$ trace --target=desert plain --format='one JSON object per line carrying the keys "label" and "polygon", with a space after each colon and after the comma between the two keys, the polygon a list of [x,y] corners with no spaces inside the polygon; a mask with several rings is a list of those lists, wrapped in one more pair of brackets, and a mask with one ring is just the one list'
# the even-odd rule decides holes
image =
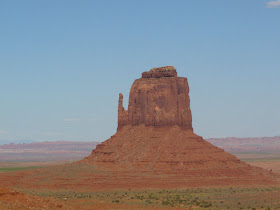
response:
{"label": "desert plain", "polygon": [[[10,145],[9,152],[3,150],[9,145],[0,146],[1,157],[11,158],[2,161],[0,170],[2,187],[0,193],[0,199],[1,209],[172,209],[260,209],[275,209],[279,208],[280,185],[270,186],[247,186],[205,187],[190,187],[183,189],[168,188],[164,186],[160,189],[150,188],[144,189],[131,187],[126,189],[89,189],[85,186],[77,185],[70,189],[57,187],[52,188],[48,187],[41,189],[36,186],[36,183],[26,185],[16,184],[17,177],[40,172],[46,175],[57,169],[62,168],[66,171],[69,163],[75,162],[92,152],[89,146],[86,151],[83,144],[88,144],[94,148],[93,142],[75,144],[75,149],[80,155],[78,159],[69,159],[68,155],[64,156],[65,152],[61,153],[60,148],[62,144],[67,149],[64,142],[54,142],[50,144],[55,152],[44,155],[45,161],[38,161],[33,154],[33,159],[24,159],[24,154],[20,161],[12,154],[25,153],[28,157],[28,152],[32,153],[32,146],[37,152],[41,150],[48,151],[45,149],[45,143],[34,143],[36,147],[26,144],[24,150],[21,144]],[[246,138],[240,139],[235,141],[236,148],[233,154],[242,160],[249,164],[271,170],[280,174],[280,158],[278,154],[265,147],[266,143],[272,138],[267,137],[253,147],[248,141],[244,145]],[[222,144],[224,144],[225,139],[216,139],[215,145],[227,150],[230,150]],[[60,176],[65,176],[65,178],[79,179],[75,175],[69,176],[61,173]],[[274,142],[275,147],[280,145],[279,137]],[[262,151],[254,151],[253,148],[260,148]],[[68,147],[67,152],[71,154],[72,150]],[[86,165],[84,170],[89,172],[94,169],[86,169]],[[214,139],[206,139],[213,143]],[[26,182],[31,182],[27,178]],[[6,183],[9,178],[9,184]],[[57,161],[53,161],[54,157]]]}

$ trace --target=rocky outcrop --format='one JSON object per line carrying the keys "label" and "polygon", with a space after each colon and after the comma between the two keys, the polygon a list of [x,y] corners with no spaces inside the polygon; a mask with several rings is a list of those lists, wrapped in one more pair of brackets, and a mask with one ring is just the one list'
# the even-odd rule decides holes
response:
{"label": "rocky outcrop", "polygon": [[136,80],[133,84],[130,91],[128,108],[127,112],[122,106],[123,96],[121,93],[119,97],[118,122],[118,130],[126,125],[130,125],[135,126],[139,125],[154,126],[171,126],[178,125],[188,129],[192,130],[192,119],[190,107],[189,88],[187,78],[181,77],[177,77],[177,73],[174,67],[167,66],[167,67],[156,68],[152,69],[148,72],[144,72],[142,78]]}
{"label": "rocky outcrop", "polygon": [[125,110],[123,106],[123,96],[121,92],[119,95],[118,111],[118,128],[119,128],[128,124],[128,111]]}
{"label": "rocky outcrop", "polygon": [[142,74],[142,78],[153,78],[170,77],[177,77],[177,74],[176,69],[172,66],[166,66],[164,67],[154,68],[147,72],[143,72]]}
{"label": "rocky outcrop", "polygon": [[[138,174],[130,177],[132,183],[139,182],[141,185],[147,177],[146,175],[156,174],[163,177],[156,179],[158,183],[157,187],[162,187],[162,184],[170,183],[174,181],[178,182],[180,187],[187,186],[191,183],[196,183],[199,185],[207,180],[207,185],[216,186],[223,183],[226,185],[237,184],[244,184],[249,185],[253,184],[272,183],[274,182],[273,174],[260,168],[253,167],[241,161],[234,156],[215,146],[207,142],[201,137],[193,133],[192,125],[192,119],[190,107],[189,90],[187,78],[182,77],[178,77],[174,67],[153,68],[150,72],[143,73],[142,78],[135,80],[130,90],[128,110],[125,110],[123,106],[123,95],[119,94],[118,119],[118,129],[117,133],[107,140],[98,145],[91,155],[79,162],[104,167],[113,171],[120,171],[125,174],[132,172]],[[129,180],[127,177],[123,180]],[[150,182],[154,183],[155,179]]]}

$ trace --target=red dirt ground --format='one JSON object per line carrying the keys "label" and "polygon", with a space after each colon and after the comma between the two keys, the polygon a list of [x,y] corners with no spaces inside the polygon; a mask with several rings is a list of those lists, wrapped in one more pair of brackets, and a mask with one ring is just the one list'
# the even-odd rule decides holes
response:
{"label": "red dirt ground", "polygon": [[36,196],[27,195],[23,193],[8,189],[0,188],[0,209],[18,209],[16,210],[25,209],[66,209],[65,205],[62,203],[50,198],[46,199]]}
{"label": "red dirt ground", "polygon": [[[100,210],[111,209],[139,209],[139,210],[144,208],[149,210],[162,209],[170,209],[170,207],[166,207],[156,206],[158,207],[140,205],[134,204],[130,205],[126,204],[110,203],[99,200],[85,199],[66,199],[62,201],[58,199],[50,198],[42,198],[38,196],[34,196],[25,194],[11,189],[0,188],[0,210],[20,210],[33,209],[37,210],[46,209],[63,209],[74,210],[78,209],[89,210],[96,209]],[[174,209],[183,209],[181,208],[171,208]]]}

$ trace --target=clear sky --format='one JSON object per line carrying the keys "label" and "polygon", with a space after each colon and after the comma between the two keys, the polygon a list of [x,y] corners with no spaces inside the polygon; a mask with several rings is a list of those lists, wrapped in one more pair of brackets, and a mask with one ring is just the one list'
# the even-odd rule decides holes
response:
{"label": "clear sky", "polygon": [[54,141],[58,140],[93,141],[103,141],[115,133],[117,126],[117,105],[119,92],[123,93],[126,107],[130,87],[135,79],[139,78],[142,72],[154,67],[173,65],[177,70],[179,76],[187,77],[189,82],[194,131],[205,138],[214,137],[255,137],[280,135],[280,1],[250,0],[212,1],[200,0],[165,1],[161,0],[133,1],[53,0],[44,1],[32,0],[0,1],[0,143],[23,141]]}

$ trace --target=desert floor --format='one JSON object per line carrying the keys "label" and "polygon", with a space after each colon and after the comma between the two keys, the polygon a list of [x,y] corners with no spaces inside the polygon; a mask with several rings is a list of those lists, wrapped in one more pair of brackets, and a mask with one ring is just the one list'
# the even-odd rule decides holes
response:
{"label": "desert floor", "polygon": [[[280,185],[251,187],[242,186],[220,187],[209,187],[178,189],[171,189],[163,185],[161,189],[107,189],[91,190],[85,187],[81,187],[74,189],[56,188],[50,187],[43,188],[33,187],[31,183],[26,183],[26,185],[16,184],[16,180],[14,174],[18,175],[27,173],[28,174],[35,170],[41,169],[56,168],[58,164],[62,164],[64,162],[0,162],[0,175],[9,179],[13,179],[12,190],[7,188],[5,184],[5,179],[2,178],[1,182],[2,188],[0,192],[0,209],[101,209],[194,209],[280,209]],[[276,155],[262,154],[238,154],[237,157],[252,165],[265,168],[274,172],[280,173],[280,157]]]}

